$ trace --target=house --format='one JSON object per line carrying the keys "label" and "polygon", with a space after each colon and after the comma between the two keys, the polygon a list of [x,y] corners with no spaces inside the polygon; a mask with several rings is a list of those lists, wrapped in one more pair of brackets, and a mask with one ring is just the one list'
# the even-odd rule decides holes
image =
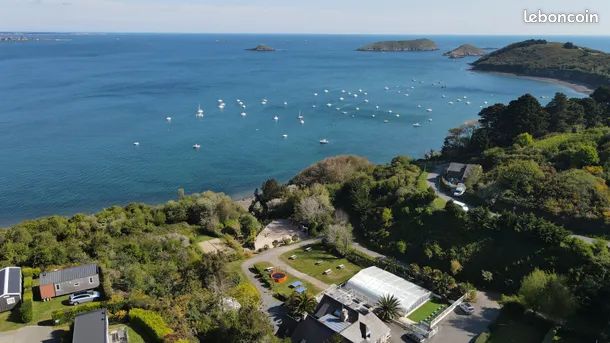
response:
{"label": "house", "polygon": [[22,295],[22,279],[21,268],[17,267],[7,267],[0,270],[0,288],[1,292],[0,299],[0,312],[8,311],[12,309],[21,301]]}
{"label": "house", "polygon": [[39,280],[39,288],[41,299],[48,299],[59,296],[96,288],[100,285],[98,266],[95,264],[88,264],[54,271],[41,273]]}
{"label": "house", "polygon": [[451,162],[447,168],[443,176],[446,181],[454,185],[465,182],[467,178],[481,168],[481,166],[476,164],[466,164],[454,162]]}
{"label": "house", "polygon": [[72,343],[109,343],[110,341],[108,333],[108,318],[106,309],[100,309],[94,311],[83,313],[76,316],[74,320],[73,335]]}
{"label": "house", "polygon": [[390,338],[390,328],[371,311],[370,307],[353,296],[353,294],[340,288],[336,288],[326,292],[322,297],[313,314],[306,317],[300,321],[292,331],[291,337],[292,343],[315,343],[324,342],[333,337],[340,337],[343,343],[359,343],[363,342],[378,343],[388,342]]}

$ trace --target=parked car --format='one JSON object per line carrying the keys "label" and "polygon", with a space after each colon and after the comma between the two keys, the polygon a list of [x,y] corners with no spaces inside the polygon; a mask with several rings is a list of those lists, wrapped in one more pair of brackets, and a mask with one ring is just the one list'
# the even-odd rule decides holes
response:
{"label": "parked car", "polygon": [[458,184],[453,193],[453,196],[458,196],[458,197],[463,195],[464,194],[466,190],[466,186],[462,183],[461,183],[459,184]]}
{"label": "parked car", "polygon": [[421,343],[426,341],[426,337],[419,333],[413,332],[409,332],[403,335],[403,340],[406,341],[418,343]]}
{"label": "parked car", "polygon": [[460,304],[459,307],[464,313],[469,315],[473,313],[474,313],[475,309],[474,308],[471,304],[467,302],[464,302]]}
{"label": "parked car", "polygon": [[85,292],[80,292],[71,294],[69,298],[69,302],[71,305],[75,305],[87,302],[90,302],[100,298],[100,293],[97,291],[83,291]]}
{"label": "parked car", "polygon": [[464,212],[468,212],[469,210],[468,206],[464,203],[459,201],[453,200],[453,203],[461,208]]}

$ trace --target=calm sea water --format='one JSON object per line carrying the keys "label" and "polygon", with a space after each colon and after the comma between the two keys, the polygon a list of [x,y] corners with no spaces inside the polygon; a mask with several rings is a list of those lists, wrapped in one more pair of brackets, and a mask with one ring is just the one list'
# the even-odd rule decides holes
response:
{"label": "calm sea water", "polygon": [[[174,197],[179,187],[191,193],[209,189],[236,196],[248,194],[270,176],[285,181],[302,168],[325,157],[340,154],[360,154],[375,162],[384,162],[399,154],[421,157],[427,150],[440,148],[447,130],[475,117],[484,103],[505,102],[526,92],[550,98],[558,90],[578,97],[576,92],[556,84],[468,71],[468,63],[474,59],[450,60],[440,53],[467,42],[483,47],[499,47],[524,37],[433,36],[441,51],[408,53],[365,53],[353,51],[359,46],[376,40],[402,38],[387,36],[228,35],[52,35],[42,35],[38,41],[0,44],[0,225],[8,225],[23,219],[58,213],[90,212],[114,204],[124,204],[131,201],[162,202]],[[610,44],[606,38],[553,37],[608,51]],[[258,53],[243,50],[261,43],[267,44],[279,50],[273,53]],[[242,117],[236,99],[245,102],[247,116]],[[199,103],[205,111],[204,119],[194,117]],[[227,103],[223,111],[217,107],[218,98]],[[318,143],[323,137],[331,142],[325,146]],[[300,111],[304,117],[304,125],[296,118]],[[201,144],[197,152],[191,146]]]}

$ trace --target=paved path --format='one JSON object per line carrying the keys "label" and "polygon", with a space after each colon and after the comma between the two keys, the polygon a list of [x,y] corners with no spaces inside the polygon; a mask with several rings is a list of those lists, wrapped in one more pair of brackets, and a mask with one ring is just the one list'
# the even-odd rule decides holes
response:
{"label": "paved path", "polygon": [[352,248],[361,252],[371,257],[376,258],[385,258],[385,256],[381,254],[371,250],[363,246],[356,242],[355,241],[352,245]]}
{"label": "paved path", "polygon": [[279,258],[280,255],[288,251],[302,247],[306,245],[318,243],[321,239],[309,239],[293,244],[271,249],[256,255],[242,263],[241,268],[243,272],[248,278],[250,282],[257,288],[261,296],[261,310],[267,312],[273,323],[276,330],[278,329],[282,318],[286,313],[286,309],[282,302],[273,297],[272,292],[261,284],[254,273],[250,272],[250,268],[256,263],[265,261],[270,263],[274,266],[279,267],[298,278],[305,280],[317,287],[324,290],[330,286],[306,274],[300,272],[291,267]]}
{"label": "paved path", "polygon": [[473,338],[487,329],[491,323],[495,321],[500,312],[499,295],[491,292],[478,292],[477,298],[477,302],[473,304],[476,312],[470,315],[464,314],[458,307],[438,324],[438,333],[429,339],[428,343],[443,343],[447,342],[464,343],[470,342]]}
{"label": "paved path", "polygon": [[51,343],[60,342],[60,336],[63,331],[51,326],[27,326],[16,330],[0,333],[0,342],[5,343],[33,343],[37,342],[46,343]]}

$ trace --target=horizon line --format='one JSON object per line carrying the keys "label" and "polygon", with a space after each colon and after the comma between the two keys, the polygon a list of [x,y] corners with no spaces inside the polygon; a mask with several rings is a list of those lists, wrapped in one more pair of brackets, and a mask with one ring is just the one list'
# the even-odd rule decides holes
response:
{"label": "horizon line", "polygon": [[481,33],[389,33],[330,33],[296,32],[198,32],[182,31],[171,32],[141,31],[57,31],[39,31],[17,30],[0,30],[0,34],[94,34],[165,34],[170,35],[174,34],[197,35],[199,34],[204,35],[318,35],[322,36],[337,35],[347,36],[351,35],[370,36],[462,36],[491,36],[506,37],[510,36],[515,37],[528,37],[543,36],[547,37],[558,36],[599,37],[610,37],[610,34],[595,34],[563,33],[541,34],[507,33],[493,33],[489,34]]}

